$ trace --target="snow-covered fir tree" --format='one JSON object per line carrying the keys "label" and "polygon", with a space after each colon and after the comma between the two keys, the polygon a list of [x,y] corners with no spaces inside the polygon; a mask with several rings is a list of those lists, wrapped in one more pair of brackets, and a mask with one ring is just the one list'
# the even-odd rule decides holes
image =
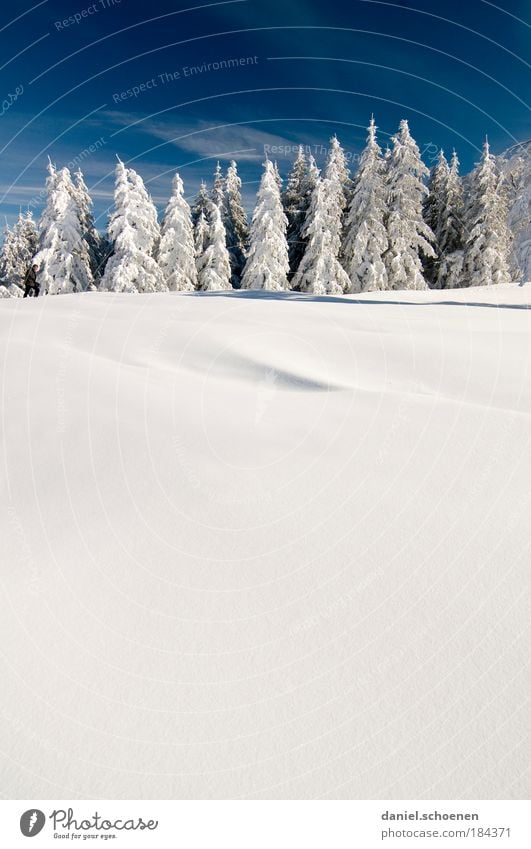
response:
{"label": "snow-covered fir tree", "polygon": [[201,214],[207,219],[210,200],[207,184],[203,181],[201,181],[198,193],[191,207],[192,219],[195,226]]}
{"label": "snow-covered fir tree", "polygon": [[459,173],[459,161],[455,150],[441,188],[437,222],[435,231],[436,243],[435,247],[438,257],[435,263],[432,278],[432,287],[437,288],[457,288],[463,285],[463,242],[464,234],[463,230],[464,222],[463,185]]}
{"label": "snow-covered fir tree", "polygon": [[428,192],[422,178],[429,176],[429,171],[421,160],[419,148],[410,133],[407,120],[401,120],[397,134],[393,138],[393,148],[388,161],[387,174],[387,190],[388,206],[387,229],[389,247],[384,257],[388,278],[388,289],[426,289],[427,285],[423,273],[422,258],[435,258],[433,246],[434,236],[432,230],[423,219],[422,213],[423,201]]}
{"label": "snow-covered fir tree", "polygon": [[196,262],[196,268],[198,267],[198,263],[208,245],[209,235],[209,225],[205,214],[202,211],[194,226],[194,243]]}
{"label": "snow-covered fir tree", "polygon": [[191,216],[191,211],[189,205],[184,197],[184,190],[183,181],[177,173],[173,179],[171,196],[166,208],[161,227],[161,236],[157,254],[157,261],[166,287],[171,291],[191,291],[198,287],[195,260],[194,231]]}
{"label": "snow-covered fir tree", "polygon": [[38,245],[38,236],[37,227],[31,210],[28,210],[24,215],[20,214],[16,225],[20,228],[20,235],[22,243],[22,254],[29,267],[30,261],[36,253]]}
{"label": "snow-covered fir tree", "polygon": [[312,154],[308,155],[307,169],[302,189],[301,210],[301,228],[298,255],[294,256],[292,269],[293,273],[297,270],[299,266],[307,246],[306,230],[311,202],[315,188],[320,178],[320,171]]}
{"label": "snow-covered fir tree", "polygon": [[284,211],[288,220],[288,233],[293,219],[297,219],[299,211],[299,206],[301,197],[303,190],[304,181],[307,171],[307,161],[303,146],[299,144],[298,151],[286,181],[286,187],[282,195],[282,199]]}
{"label": "snow-covered fir tree", "polygon": [[430,170],[427,186],[428,193],[424,199],[423,208],[424,219],[434,234],[433,247],[437,256],[424,258],[424,274],[429,286],[435,287],[436,264],[439,257],[439,247],[438,240],[441,211],[449,169],[448,163],[443,150],[441,149],[433,166]]}
{"label": "snow-covered fir tree", "polygon": [[20,214],[12,229],[6,227],[2,249],[0,253],[0,284],[6,289],[4,296],[19,296],[23,294],[25,274],[32,264],[32,260],[37,251],[37,231],[32,214],[29,210],[25,215]]}
{"label": "snow-covered fir tree", "polygon": [[218,160],[214,173],[213,184],[211,196],[212,201],[217,205],[220,210],[222,217],[224,216],[225,198],[225,180],[220,163]]}
{"label": "snow-covered fir tree", "polygon": [[513,237],[510,264],[512,277],[523,282],[531,281],[531,143],[524,149],[519,151],[502,164],[508,209],[508,224]]}
{"label": "snow-covered fir tree", "polygon": [[110,250],[110,246],[106,238],[99,233],[95,226],[92,208],[93,204],[81,170],[77,170],[74,175],[74,197],[78,206],[81,227],[84,239],[88,246],[89,260],[94,287],[98,286],[102,275],[105,262]]}
{"label": "snow-covered fir tree", "polygon": [[463,273],[465,285],[476,286],[508,283],[511,279],[509,268],[509,253],[510,243],[507,222],[507,213],[505,196],[501,187],[494,157],[490,152],[488,141],[485,141],[481,158],[471,175],[470,184],[470,192],[466,212],[466,238]]}
{"label": "snow-covered fir tree", "polygon": [[350,280],[349,292],[355,293],[388,289],[388,282],[384,256],[388,248],[388,240],[385,222],[387,215],[385,166],[381,150],[376,139],[376,125],[372,117],[368,129],[367,144],[361,156],[359,168],[354,181],[350,204],[345,222],[342,254],[343,264]]}
{"label": "snow-covered fir tree", "polygon": [[311,197],[316,184],[320,175],[320,171],[312,154],[309,154],[308,159],[308,164],[306,178],[304,184],[304,193],[307,198],[307,209],[311,201]]}
{"label": "snow-covered fir tree", "polygon": [[[21,288],[12,283],[14,277],[19,275],[21,270],[17,258],[17,253],[15,245],[15,236],[14,227],[10,229],[6,220],[6,224],[3,235],[4,236],[2,248],[0,252],[0,297],[4,297],[16,296],[19,292],[22,294]],[[8,291],[13,285],[13,292]]]}
{"label": "snow-covered fir tree", "polygon": [[145,188],[142,180],[134,170],[126,168],[122,162],[118,161],[115,174],[115,206],[109,222],[109,235],[113,245],[113,252],[107,263],[101,285],[102,289],[121,292],[151,292],[167,290],[154,255],[157,249],[160,234],[155,207]]}
{"label": "snow-covered fir tree", "polygon": [[57,171],[50,161],[48,168],[47,191],[47,202],[40,221],[38,250],[33,262],[39,266],[38,279],[41,295],[77,292],[89,289],[93,285],[88,246],[84,238],[75,191],[68,168],[63,168]]}
{"label": "snow-covered fir tree", "polygon": [[198,286],[201,291],[216,291],[232,289],[230,260],[228,251],[226,247],[226,234],[219,207],[212,200],[208,213],[208,236],[205,250],[197,258]]}
{"label": "snow-covered fir tree", "polygon": [[303,257],[292,280],[293,289],[317,295],[334,294],[341,294],[347,291],[350,285],[349,278],[338,258],[341,245],[341,204],[337,181],[327,178],[318,178],[313,193],[304,233],[307,243]]}
{"label": "snow-covered fir tree", "polygon": [[241,284],[242,288],[250,289],[283,290],[288,289],[288,276],[289,270],[288,251],[286,238],[287,220],[283,210],[279,185],[274,166],[270,160],[266,160],[250,228],[250,246]]}
{"label": "snow-covered fir tree", "polygon": [[232,160],[228,168],[225,183],[225,210],[224,221],[226,232],[226,237],[231,263],[232,284],[235,289],[239,287],[246,256],[249,234],[247,218],[242,202],[241,193],[241,180],[238,175],[236,162]]}
{"label": "snow-covered fir tree", "polygon": [[282,195],[283,181],[278,164],[279,163],[275,160],[274,159],[273,165],[274,171],[278,186],[281,197]]}
{"label": "snow-covered fir tree", "polygon": [[[302,233],[304,228],[306,215],[312,195],[308,190],[308,165],[302,144],[300,145],[292,168],[288,177],[285,190],[282,196],[284,211],[288,220],[287,237],[290,269],[291,275],[296,271],[304,254],[305,244]],[[313,190],[315,182],[311,188]]]}
{"label": "snow-covered fir tree", "polygon": [[431,168],[427,185],[428,191],[423,204],[424,218],[426,222],[434,234],[437,242],[437,238],[440,224],[441,214],[449,171],[449,165],[442,149],[439,152],[435,165]]}
{"label": "snow-covered fir tree", "polygon": [[350,194],[352,187],[346,157],[343,149],[335,134],[330,140],[330,145],[323,176],[336,184],[338,195],[341,205],[342,212],[346,208],[350,198]]}

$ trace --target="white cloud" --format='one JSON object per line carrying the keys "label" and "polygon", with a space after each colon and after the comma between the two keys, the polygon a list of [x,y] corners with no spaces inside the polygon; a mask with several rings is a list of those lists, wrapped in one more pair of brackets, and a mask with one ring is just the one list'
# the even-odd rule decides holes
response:
{"label": "white cloud", "polygon": [[228,160],[235,158],[239,160],[259,161],[264,158],[266,150],[275,147],[279,148],[294,147],[296,142],[281,136],[258,129],[243,122],[226,124],[219,122],[209,122],[202,120],[172,123],[149,119],[139,119],[139,115],[114,112],[104,113],[114,122],[121,125],[120,133],[129,128],[143,132],[155,138],[189,152],[201,158]]}

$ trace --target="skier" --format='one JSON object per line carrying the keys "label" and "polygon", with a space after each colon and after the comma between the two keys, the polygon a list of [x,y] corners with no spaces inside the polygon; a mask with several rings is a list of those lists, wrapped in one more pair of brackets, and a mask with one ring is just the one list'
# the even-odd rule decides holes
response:
{"label": "skier", "polygon": [[24,280],[25,288],[23,298],[30,296],[38,297],[40,291],[40,287],[37,280],[38,265],[33,265],[27,270]]}

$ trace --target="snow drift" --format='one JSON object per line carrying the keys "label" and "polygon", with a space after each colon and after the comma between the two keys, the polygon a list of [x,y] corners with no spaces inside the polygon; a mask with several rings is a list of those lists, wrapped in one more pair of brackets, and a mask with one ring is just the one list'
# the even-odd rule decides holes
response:
{"label": "snow drift", "polygon": [[502,286],[446,292],[385,292],[354,298],[254,292],[139,295],[92,293],[0,302],[2,419],[1,532],[3,554],[1,636],[2,660],[2,795],[21,798],[523,798],[525,761],[524,592],[529,554],[531,373],[531,288]]}

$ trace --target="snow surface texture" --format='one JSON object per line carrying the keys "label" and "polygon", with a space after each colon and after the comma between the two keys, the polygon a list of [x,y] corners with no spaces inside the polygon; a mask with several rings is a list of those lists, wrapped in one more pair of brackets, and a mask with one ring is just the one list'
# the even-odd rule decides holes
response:
{"label": "snow surface texture", "polygon": [[531,368],[531,287],[499,286],[475,290],[377,293],[357,298],[315,298],[294,293],[123,294],[95,293],[0,302],[0,343],[2,351],[2,457],[0,530],[2,546],[0,793],[13,798],[525,798],[525,624],[524,592],[529,561]]}

